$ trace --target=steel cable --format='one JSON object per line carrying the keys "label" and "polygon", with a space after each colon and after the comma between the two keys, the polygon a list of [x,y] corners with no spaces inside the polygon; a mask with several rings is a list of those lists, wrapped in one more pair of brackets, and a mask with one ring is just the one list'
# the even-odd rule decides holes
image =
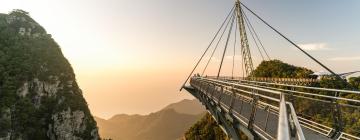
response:
{"label": "steel cable", "polygon": [[181,91],[191,76],[201,61],[205,55],[208,50],[211,46],[213,42],[216,38],[218,34],[222,28],[223,26],[226,22],[229,17],[233,12],[235,8],[235,6],[233,6],[229,13],[222,24],[218,31],[216,33],[214,37],[204,52],[196,64],[191,72],[188,76],[187,78],[181,87],[180,90]]}

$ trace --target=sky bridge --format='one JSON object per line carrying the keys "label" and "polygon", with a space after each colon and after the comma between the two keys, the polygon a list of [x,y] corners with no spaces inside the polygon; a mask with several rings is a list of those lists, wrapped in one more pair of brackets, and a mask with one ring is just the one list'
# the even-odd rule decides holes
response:
{"label": "sky bridge", "polygon": [[[240,139],[241,131],[250,139],[276,139],[280,140],[293,139],[313,139],[324,140],[329,139],[352,140],[360,140],[360,132],[351,126],[351,122],[358,122],[360,121],[356,114],[359,114],[360,106],[360,91],[354,90],[350,87],[348,82],[314,57],[308,53],[287,37],[264,20],[252,10],[238,0],[236,0],[234,6],[230,11],[225,20],[187,78],[180,90],[184,89],[190,93],[201,102],[230,138],[235,140]],[[321,79],[305,77],[303,78],[293,78],[257,77],[253,75],[254,69],[253,59],[251,55],[250,47],[248,37],[253,39],[256,48],[259,52],[263,60],[272,60],[247,16],[245,10],[283,38],[306,56],[329,72],[330,79],[346,85],[347,89],[326,88],[318,86]],[[219,42],[223,39],[225,32],[227,36],[225,39],[224,50],[220,50],[222,55],[216,76],[205,76],[205,72],[214,54],[217,50],[219,46]],[[225,55],[230,45],[230,39],[233,34],[234,46],[232,71],[231,76],[221,76],[222,68]],[[242,59],[242,67],[243,77],[238,77],[234,76],[234,61],[236,46],[240,46],[240,50]],[[210,54],[210,58],[206,63],[205,67],[200,74],[193,74],[196,70],[206,54]],[[210,46],[214,48],[211,53],[209,51]],[[235,39],[240,38],[239,42]]]}

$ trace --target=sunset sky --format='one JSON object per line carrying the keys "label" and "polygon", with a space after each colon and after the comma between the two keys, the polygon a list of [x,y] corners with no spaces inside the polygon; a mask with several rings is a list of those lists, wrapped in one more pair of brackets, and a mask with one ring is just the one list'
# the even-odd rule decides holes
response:
{"label": "sunset sky", "polygon": [[[7,13],[13,9],[22,9],[26,11],[50,33],[61,47],[64,54],[74,68],[78,82],[94,116],[109,118],[113,115],[122,113],[131,114],[146,114],[159,110],[169,104],[186,98],[193,99],[186,91],[179,92],[180,86],[207,45],[233,5],[234,0],[0,0],[0,13]],[[299,1],[279,0],[241,0],[271,24],[297,43],[303,48],[337,72],[360,70],[360,27],[360,0],[339,1],[335,0],[303,0]],[[323,70],[293,47],[267,28],[247,12],[251,21],[254,25],[271,57],[296,65],[308,67],[316,71]],[[230,50],[225,60],[224,74],[228,76],[231,60]],[[213,75],[221,54],[216,54],[208,74]],[[262,61],[252,42],[250,42],[255,64]],[[235,70],[237,75],[241,75],[240,68]],[[236,59],[236,64],[240,66],[240,59]]]}

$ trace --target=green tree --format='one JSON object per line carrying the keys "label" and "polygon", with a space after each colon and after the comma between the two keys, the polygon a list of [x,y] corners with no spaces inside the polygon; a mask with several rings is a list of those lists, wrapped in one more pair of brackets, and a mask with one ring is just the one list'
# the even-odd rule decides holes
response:
{"label": "green tree", "polygon": [[358,88],[360,91],[360,76],[358,77],[353,77],[349,78],[349,82],[354,88]]}
{"label": "green tree", "polygon": [[263,77],[282,78],[316,78],[310,74],[314,72],[309,69],[301,67],[297,67],[283,62],[279,60],[271,60],[269,61],[262,61],[259,65],[251,74],[251,76],[256,77]]}
{"label": "green tree", "polygon": [[207,113],[204,117],[190,128],[185,134],[185,136],[186,140],[228,140],[227,136],[226,135],[219,126],[216,122],[212,117],[211,115]]}

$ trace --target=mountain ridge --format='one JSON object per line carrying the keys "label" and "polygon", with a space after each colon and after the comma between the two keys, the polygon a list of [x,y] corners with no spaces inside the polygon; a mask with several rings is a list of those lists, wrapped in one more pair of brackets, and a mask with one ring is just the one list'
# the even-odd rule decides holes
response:
{"label": "mountain ridge", "polygon": [[147,115],[133,115],[121,114],[115,115],[107,120],[97,117],[94,118],[98,123],[100,135],[105,138],[109,138],[122,140],[122,139],[145,140],[161,140],[178,139],[182,138],[184,133],[188,129],[198,120],[202,117],[206,109],[199,111],[198,115],[192,115],[196,112],[192,111],[187,112],[183,110],[180,114],[176,109],[181,108],[188,106],[189,102],[196,102],[191,104],[200,106],[193,106],[196,108],[201,108],[200,103],[196,100],[183,100],[176,103],[171,104],[165,107],[159,111],[151,113]]}
{"label": "mountain ridge", "polygon": [[181,113],[187,114],[196,115],[204,111],[205,109],[200,102],[195,99],[192,100],[188,99],[184,99],[179,102],[173,103],[168,105],[164,108],[161,110],[168,109],[174,109],[176,112]]}

